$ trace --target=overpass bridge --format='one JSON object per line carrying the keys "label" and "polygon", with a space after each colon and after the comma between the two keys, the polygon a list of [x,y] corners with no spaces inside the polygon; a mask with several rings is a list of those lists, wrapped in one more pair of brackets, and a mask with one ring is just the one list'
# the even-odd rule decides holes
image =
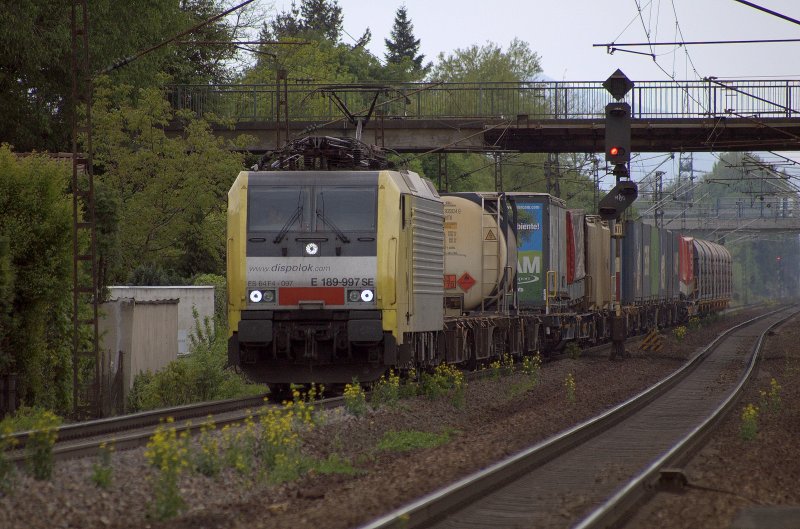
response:
{"label": "overpass bridge", "polygon": [[[244,133],[254,137],[249,148],[257,152],[273,150],[290,138],[311,134],[354,137],[360,128],[363,140],[399,152],[603,152],[605,105],[614,100],[599,82],[547,82],[507,83],[406,83],[386,85],[327,85],[292,82],[256,85],[185,85],[169,87],[170,102],[176,109],[188,109],[202,116],[214,115],[234,125],[215,125],[216,134],[231,138]],[[640,81],[625,97],[632,110],[632,151],[637,152],[800,150],[800,80],[723,80],[711,78],[699,81]]]}

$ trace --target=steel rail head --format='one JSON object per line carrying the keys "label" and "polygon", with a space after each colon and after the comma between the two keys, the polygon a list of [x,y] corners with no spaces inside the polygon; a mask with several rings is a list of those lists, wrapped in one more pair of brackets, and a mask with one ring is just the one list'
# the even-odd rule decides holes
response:
{"label": "steel rail head", "polygon": [[674,386],[681,378],[689,373],[727,336],[739,329],[783,310],[783,308],[755,317],[731,327],[695,355],[676,371],[649,388],[597,416],[542,441],[535,445],[482,470],[399,508],[358,528],[363,529],[412,529],[424,527],[482,495],[486,489],[498,487],[515,479],[606,429],[620,422]]}
{"label": "steel rail head", "polygon": [[[773,329],[800,313],[800,311],[795,311],[774,323],[762,332],[753,348],[748,366],[735,388],[705,420],[641,473],[635,477],[603,504],[589,514],[572,529],[596,529],[614,526],[620,521],[638,504],[654,491],[653,484],[658,474],[662,469],[690,456],[717,422],[722,419],[738,399],[753,372],[766,336]],[[794,308],[790,306],[769,313],[744,323],[749,324],[774,314]],[[743,323],[731,330],[741,327]]]}

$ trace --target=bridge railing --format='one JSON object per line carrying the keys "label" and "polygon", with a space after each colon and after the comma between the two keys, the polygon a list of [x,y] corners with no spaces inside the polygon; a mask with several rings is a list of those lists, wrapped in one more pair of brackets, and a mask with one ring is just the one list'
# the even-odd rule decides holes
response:
{"label": "bridge railing", "polygon": [[[376,86],[372,92],[361,87],[298,83],[288,85],[288,114],[291,121],[326,122],[340,120],[344,116],[331,98],[323,94],[333,90],[353,115],[363,114],[369,108],[375,93],[379,94],[376,109],[385,119],[429,119],[468,118],[516,120],[520,116],[536,119],[604,119],[604,106],[613,99],[599,82],[552,82],[493,83],[404,83]],[[798,117],[800,113],[800,82],[796,80],[746,80],[726,81],[710,79],[701,81],[652,81],[638,82],[625,99],[631,106],[633,119],[728,117]],[[271,122],[277,119],[276,86],[268,84],[252,85],[227,84],[223,85],[177,85],[167,88],[173,108],[191,110],[200,115],[213,114],[238,121]]]}

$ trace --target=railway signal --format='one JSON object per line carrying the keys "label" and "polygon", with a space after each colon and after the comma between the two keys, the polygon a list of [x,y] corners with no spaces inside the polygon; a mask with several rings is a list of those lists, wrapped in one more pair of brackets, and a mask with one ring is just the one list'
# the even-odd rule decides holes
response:
{"label": "railway signal", "polygon": [[631,130],[631,106],[624,102],[614,102],[606,105],[605,110],[605,157],[606,161],[616,164],[624,164],[630,162]]}

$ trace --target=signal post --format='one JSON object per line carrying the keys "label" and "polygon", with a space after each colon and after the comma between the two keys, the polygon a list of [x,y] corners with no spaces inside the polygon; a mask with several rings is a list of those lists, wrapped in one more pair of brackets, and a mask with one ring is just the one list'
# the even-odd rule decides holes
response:
{"label": "signal post", "polygon": [[[598,213],[602,218],[612,222],[612,236],[615,240],[615,272],[621,275],[621,241],[624,237],[621,220],[622,213],[634,202],[638,195],[638,189],[635,182],[631,181],[628,165],[630,161],[631,131],[631,105],[621,100],[635,85],[618,69],[602,84],[616,101],[607,104],[605,108],[605,159],[614,165],[612,173],[616,178],[616,185],[599,203]],[[615,313],[611,321],[612,349],[610,358],[625,357],[626,320],[623,316],[615,276],[613,288]]]}

